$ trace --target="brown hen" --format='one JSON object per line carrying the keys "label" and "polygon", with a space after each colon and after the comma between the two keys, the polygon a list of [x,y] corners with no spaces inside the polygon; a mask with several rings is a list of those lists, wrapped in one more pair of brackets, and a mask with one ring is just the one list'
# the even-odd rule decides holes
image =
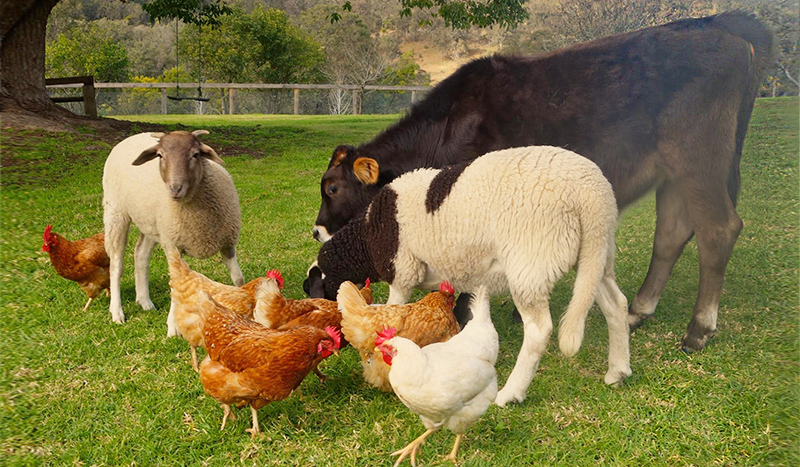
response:
{"label": "brown hen", "polygon": [[200,366],[200,378],[206,393],[220,402],[224,412],[221,429],[224,429],[227,419],[231,412],[230,405],[250,405],[253,423],[252,428],[247,430],[254,437],[260,432],[256,410],[271,402],[285,399],[323,359],[334,353],[339,353],[341,334],[330,326],[324,330],[308,326],[301,326],[284,331],[273,330],[217,305],[206,293],[200,292],[197,299],[198,311],[204,318],[205,324],[204,337],[208,354]]}
{"label": "brown hen", "polygon": [[454,304],[454,290],[450,282],[443,282],[440,286],[440,290],[430,293],[417,302],[403,305],[381,305],[369,306],[364,300],[355,285],[350,282],[344,282],[339,288],[337,300],[342,317],[341,325],[344,336],[361,354],[365,380],[373,386],[387,392],[392,390],[388,377],[390,367],[384,363],[380,353],[375,350],[375,334],[386,326],[395,328],[398,336],[411,340],[420,347],[439,342],[443,342],[458,334],[460,328],[452,311]]}
{"label": "brown hen", "polygon": [[76,282],[88,296],[88,300],[82,311],[86,311],[95,297],[104,289],[107,293],[110,286],[109,265],[109,259],[104,246],[104,233],[99,233],[91,237],[75,241],[71,241],[52,231],[52,225],[47,225],[44,232],[42,250],[48,253],[52,264],[57,274],[66,279]]}

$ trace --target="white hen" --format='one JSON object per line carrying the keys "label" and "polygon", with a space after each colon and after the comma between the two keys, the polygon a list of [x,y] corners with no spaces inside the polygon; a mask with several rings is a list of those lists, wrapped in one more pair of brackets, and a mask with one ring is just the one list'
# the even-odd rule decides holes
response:
{"label": "white hen", "polygon": [[445,459],[456,460],[456,454],[462,437],[472,424],[479,419],[495,399],[497,392],[497,381],[495,367],[499,349],[498,335],[491,322],[489,298],[485,288],[481,287],[475,294],[471,303],[473,318],[460,333],[445,342],[432,344],[421,348],[408,339],[394,336],[394,327],[377,333],[376,345],[383,355],[384,361],[391,366],[389,380],[395,393],[408,408],[419,415],[427,431],[404,448],[392,454],[400,456],[394,465],[398,466],[409,453],[414,467],[417,450],[427,437],[444,426],[457,434],[452,451]]}

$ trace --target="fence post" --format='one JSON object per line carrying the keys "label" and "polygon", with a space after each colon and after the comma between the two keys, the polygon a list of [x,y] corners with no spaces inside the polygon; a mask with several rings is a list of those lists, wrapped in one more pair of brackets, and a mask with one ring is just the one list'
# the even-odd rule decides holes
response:
{"label": "fence post", "polygon": [[90,117],[97,118],[97,112],[96,97],[93,77],[85,82],[82,89],[85,109],[85,114]]}
{"label": "fence post", "polygon": [[165,115],[167,114],[167,88],[163,87],[165,88],[161,88],[161,113]]}
{"label": "fence post", "polygon": [[235,113],[234,96],[234,92],[235,92],[234,88],[229,88],[228,90],[229,110],[229,114],[232,115]]}
{"label": "fence post", "polygon": [[359,90],[355,89],[354,88],[352,95],[352,114],[355,115],[359,115],[360,113],[359,102]]}
{"label": "fence post", "polygon": [[295,87],[294,92],[293,98],[294,108],[294,115],[299,115],[299,97],[300,89]]}

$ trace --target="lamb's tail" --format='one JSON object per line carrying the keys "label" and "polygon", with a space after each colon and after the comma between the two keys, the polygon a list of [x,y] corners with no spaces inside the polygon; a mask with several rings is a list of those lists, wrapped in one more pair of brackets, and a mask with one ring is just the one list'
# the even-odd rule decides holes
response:
{"label": "lamb's tail", "polygon": [[612,240],[616,226],[617,209],[610,184],[601,188],[608,192],[600,194],[588,193],[586,199],[590,197],[597,202],[586,202],[581,216],[581,243],[578,257],[576,277],[572,297],[566,311],[561,319],[559,329],[559,348],[564,355],[570,357],[577,353],[582,343],[587,315],[594,301],[598,286],[604,275],[610,251],[614,244]]}
{"label": "lamb's tail", "polygon": [[346,281],[340,285],[337,295],[338,308],[342,315],[341,325],[342,331],[345,337],[353,346],[361,351],[371,351],[374,346],[374,341],[376,337],[370,325],[369,317],[374,315],[374,313],[366,302],[360,291],[352,282]]}

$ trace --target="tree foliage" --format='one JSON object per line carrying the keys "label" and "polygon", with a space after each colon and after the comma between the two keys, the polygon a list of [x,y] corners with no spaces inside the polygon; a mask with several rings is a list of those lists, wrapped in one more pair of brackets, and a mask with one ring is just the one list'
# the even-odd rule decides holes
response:
{"label": "tree foliage", "polygon": [[219,26],[221,17],[231,13],[231,7],[227,5],[226,0],[149,0],[141,6],[150,16],[153,21],[158,20],[168,20],[177,19],[187,24],[192,24],[198,26]]}
{"label": "tree foliage", "polygon": [[256,6],[250,14],[240,9],[232,9],[230,14],[220,18],[219,27],[211,29],[189,24],[181,33],[179,48],[183,56],[193,58],[185,62],[189,68],[203,67],[203,75],[212,80],[223,82],[306,83],[320,82],[322,76],[321,71],[324,60],[324,55],[320,46],[312,37],[291,23],[283,11]]}
{"label": "tree foliage", "polygon": [[128,76],[129,59],[125,48],[112,36],[111,32],[94,23],[83,23],[74,26],[60,36],[46,48],[46,70],[48,75],[57,76],[93,75],[97,81],[125,81]]}

